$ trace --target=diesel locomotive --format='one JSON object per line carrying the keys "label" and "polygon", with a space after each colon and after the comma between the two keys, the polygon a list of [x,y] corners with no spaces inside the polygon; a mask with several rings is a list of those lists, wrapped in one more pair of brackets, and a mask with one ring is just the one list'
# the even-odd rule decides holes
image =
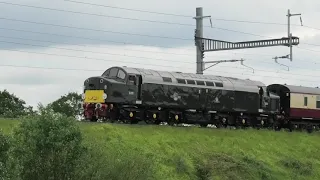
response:
{"label": "diesel locomotive", "polygon": [[[149,124],[158,124],[165,122],[172,125],[181,123],[192,124],[199,124],[206,127],[209,124],[213,124],[218,127],[235,126],[272,127],[280,128],[284,127],[295,128],[302,128],[308,126],[315,128],[319,127],[318,121],[320,114],[317,109],[311,110],[315,103],[318,108],[318,103],[311,100],[318,99],[315,94],[320,94],[320,90],[313,88],[294,88],[294,86],[281,85],[275,84],[267,86],[263,82],[228,77],[164,71],[158,71],[150,69],[123,67],[114,66],[108,69],[100,76],[89,77],[84,83],[84,90],[82,95],[83,103],[83,116],[87,119],[93,121],[101,120],[106,121],[121,121],[125,123],[137,123],[140,121],[144,121]],[[311,99],[310,106],[306,105],[301,108],[299,104],[301,96]],[[302,110],[307,107],[307,111]],[[305,92],[310,95],[304,95]]]}

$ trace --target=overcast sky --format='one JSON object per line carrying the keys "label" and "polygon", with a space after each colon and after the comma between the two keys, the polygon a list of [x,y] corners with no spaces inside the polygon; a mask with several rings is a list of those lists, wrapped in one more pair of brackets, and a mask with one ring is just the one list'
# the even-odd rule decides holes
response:
{"label": "overcast sky", "polygon": [[[292,13],[302,13],[303,27],[301,27],[299,17],[292,17],[292,35],[300,37],[300,45],[293,49],[293,63],[286,59],[278,60],[284,64],[290,66],[290,71],[274,62],[273,57],[286,55],[290,52],[288,47],[275,47],[216,52],[209,52],[205,54],[205,61],[214,60],[245,59],[245,65],[254,68],[254,74],[251,69],[236,63],[226,63],[217,65],[204,72],[208,74],[260,80],[266,84],[275,83],[283,83],[315,87],[319,85],[320,69],[320,24],[318,18],[320,14],[320,1],[314,0],[285,0],[279,1],[231,0],[217,1],[203,0],[193,1],[177,0],[173,1],[165,0],[160,1],[148,0],[111,0],[107,1],[99,0],[73,0],[79,2],[104,5],[106,6],[97,6],[61,0],[52,1],[46,0],[17,0],[13,1],[0,2],[0,90],[7,89],[23,99],[29,104],[35,106],[39,102],[46,104],[71,91],[81,91],[83,81],[90,76],[102,75],[104,70],[112,66],[124,66],[139,67],[171,71],[196,72],[196,53],[193,39],[195,26],[195,20],[191,17],[195,15],[196,7],[203,7],[204,15],[212,15],[213,29],[208,18],[204,20],[204,37],[228,41],[240,41],[287,37],[287,9],[290,8]],[[225,21],[228,20],[265,22],[278,24],[271,24]]]}

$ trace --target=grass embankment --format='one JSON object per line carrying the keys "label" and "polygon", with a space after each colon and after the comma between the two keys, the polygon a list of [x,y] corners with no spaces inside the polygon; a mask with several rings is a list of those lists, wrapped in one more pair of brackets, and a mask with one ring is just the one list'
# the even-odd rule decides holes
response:
{"label": "grass embankment", "polygon": [[[79,123],[85,139],[85,144],[91,149],[86,160],[88,165],[81,170],[84,179],[89,176],[94,179],[177,179],[185,180],[190,179],[268,179],[272,180],[279,179],[320,179],[320,138],[318,133],[309,134],[295,132],[295,133],[254,130],[223,130],[186,127],[151,126],[104,124]],[[13,127],[19,121],[0,120],[0,127],[6,133],[10,133]]]}

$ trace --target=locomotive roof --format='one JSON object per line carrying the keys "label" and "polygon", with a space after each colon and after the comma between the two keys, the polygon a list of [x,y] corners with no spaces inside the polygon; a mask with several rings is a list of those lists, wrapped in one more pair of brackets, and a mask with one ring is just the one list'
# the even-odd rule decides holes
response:
{"label": "locomotive roof", "polygon": [[[172,72],[168,71],[158,71],[150,69],[137,68],[125,67],[116,67],[118,66],[109,68],[109,69],[114,68],[119,68],[125,71],[130,74],[137,74],[142,75],[143,82],[148,83],[159,83],[164,84],[171,83],[175,83],[178,85],[182,85],[177,81],[182,80],[187,82],[183,84],[186,84],[192,86],[199,86],[198,82],[200,81],[209,82],[213,82],[216,89],[217,88],[229,89],[233,90],[235,89],[238,90],[242,90],[254,92],[258,92],[258,87],[267,87],[262,82],[251,80],[247,80],[229,77],[216,76],[212,75],[203,75],[191,73]],[[195,81],[197,82],[197,85],[188,83],[188,80]],[[207,84],[208,87],[208,83]]]}
{"label": "locomotive roof", "polygon": [[316,87],[308,87],[302,86],[288,85],[284,84],[286,85],[278,84],[272,84],[268,86],[278,86],[285,87],[292,93],[310,94],[315,94],[320,95],[320,88]]}

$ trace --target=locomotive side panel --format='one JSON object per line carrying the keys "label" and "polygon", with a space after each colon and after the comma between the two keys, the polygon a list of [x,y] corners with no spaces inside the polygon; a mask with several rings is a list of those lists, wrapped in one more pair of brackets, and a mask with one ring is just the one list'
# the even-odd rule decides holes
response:
{"label": "locomotive side panel", "polygon": [[189,86],[181,86],[162,84],[153,84],[149,83],[142,85],[142,101],[144,106],[163,107],[183,109],[202,109],[227,112],[225,111],[233,111],[235,104],[235,94],[233,91],[221,89],[214,89],[200,88]]}
{"label": "locomotive side panel", "polygon": [[208,89],[208,92],[206,96],[207,97],[206,100],[207,100],[206,104],[206,108],[209,110],[223,111],[224,112],[228,111],[232,111],[234,106],[234,101],[235,97],[234,96],[234,92],[229,90],[217,89]]}
{"label": "locomotive side panel", "polygon": [[239,91],[235,91],[235,109],[236,111],[240,111],[250,113],[256,113],[258,112],[260,99],[259,94],[256,93]]}
{"label": "locomotive side panel", "polygon": [[110,84],[107,91],[108,92],[107,94],[108,96],[107,101],[110,103],[129,104],[135,104],[136,100],[137,92],[136,88],[133,86],[129,86],[125,84],[121,83],[113,83],[115,82],[111,83]]}
{"label": "locomotive side panel", "polygon": [[142,85],[142,101],[145,106],[161,107],[178,108],[191,108],[197,109],[199,108],[201,103],[199,101],[199,93],[198,95],[199,88],[190,87],[184,86],[179,86],[163,84],[157,84],[147,83]]}
{"label": "locomotive side panel", "polygon": [[142,101],[143,105],[147,106],[156,107],[163,107],[164,104],[168,104],[165,106],[169,107],[173,107],[178,106],[180,105],[176,102],[173,102],[169,95],[170,94],[169,89],[169,85],[164,84],[160,84],[144,83],[146,84],[142,84]]}

